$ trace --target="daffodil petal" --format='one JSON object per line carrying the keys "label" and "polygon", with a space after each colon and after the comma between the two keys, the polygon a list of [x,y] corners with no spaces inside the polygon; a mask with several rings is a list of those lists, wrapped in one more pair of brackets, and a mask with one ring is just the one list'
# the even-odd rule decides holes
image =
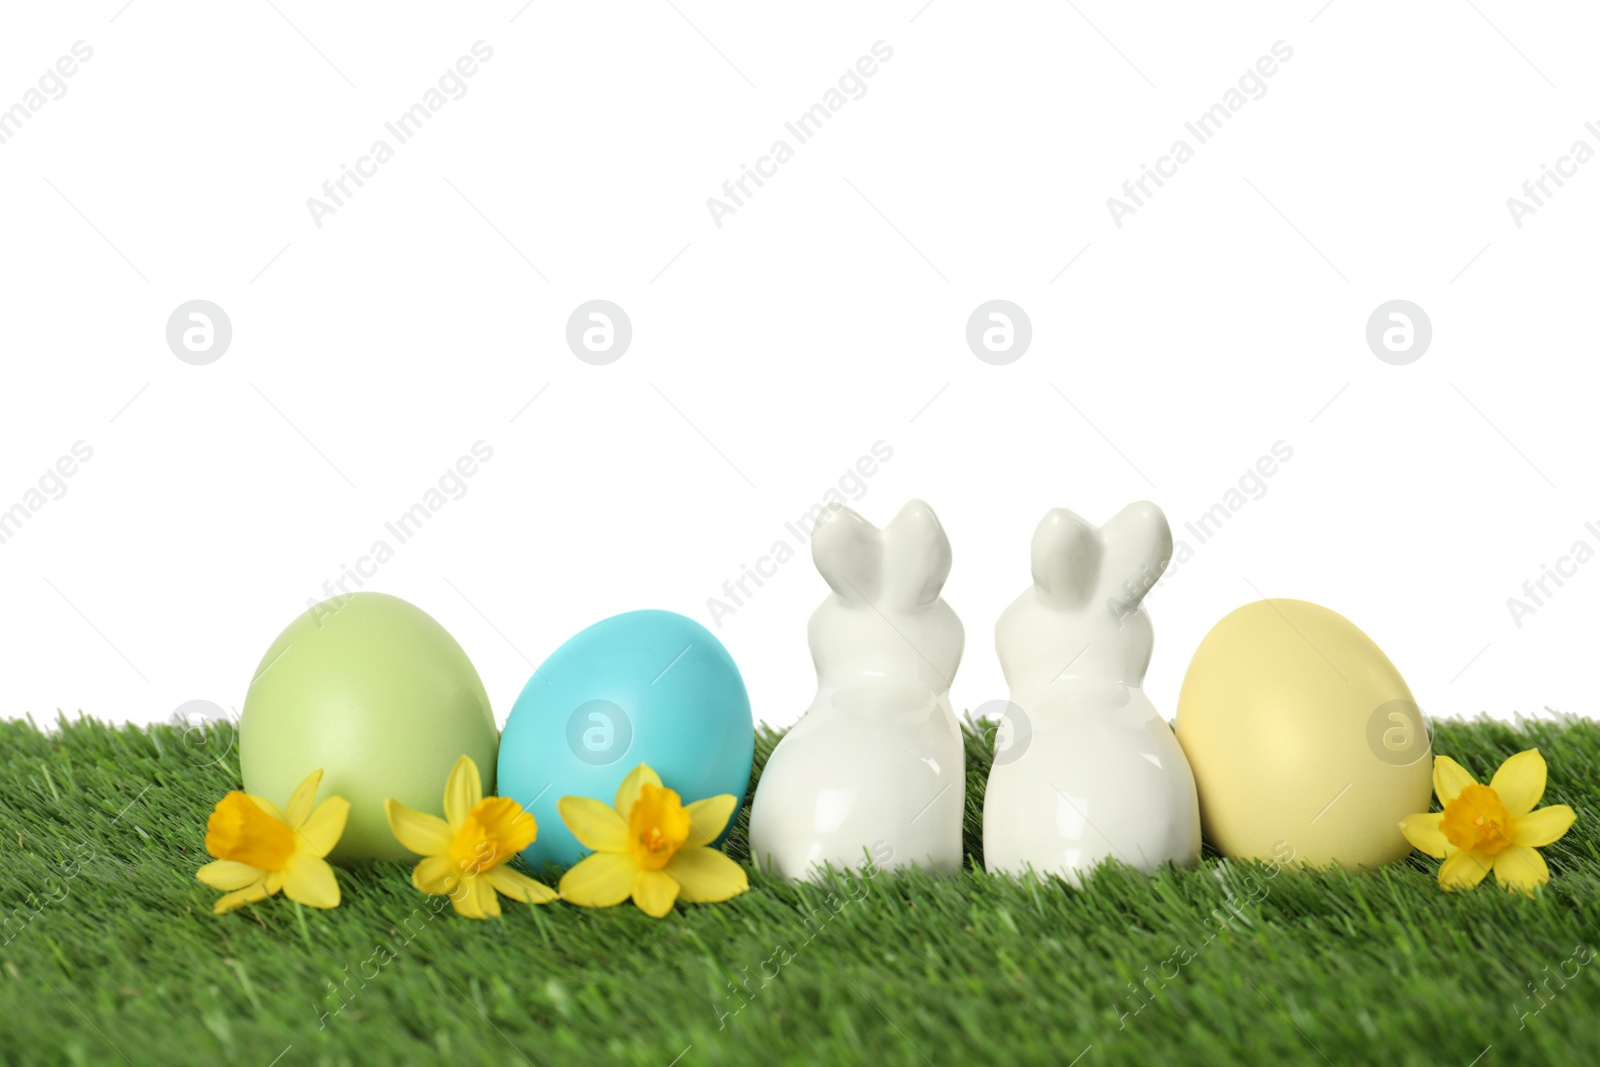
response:
{"label": "daffodil petal", "polygon": [[730,794],[723,794],[694,802],[685,808],[692,827],[682,848],[694,848],[706,845],[717,838],[726,827],[738,803],[737,798]]}
{"label": "daffodil petal", "polygon": [[1531,848],[1549,845],[1562,837],[1575,821],[1575,812],[1568,805],[1553,805],[1513,819],[1512,828],[1512,845]]}
{"label": "daffodil petal", "polygon": [[426,857],[415,866],[412,876],[413,885],[422,892],[431,895],[440,895],[451,894],[459,883],[460,873],[456,866],[446,855]]}
{"label": "daffodil petal", "polygon": [[217,860],[200,867],[196,873],[196,878],[211,888],[224,891],[232,891],[242,889],[266,878],[266,872],[237,861],[227,860]]}
{"label": "daffodil petal", "polygon": [[483,798],[481,780],[478,769],[470,757],[462,756],[453,767],[447,780],[444,798],[444,809],[451,831],[458,830],[470,812]]}
{"label": "daffodil petal", "polygon": [[304,823],[312,811],[316,795],[324,772],[319,769],[307,776],[295,790],[283,812],[284,819],[292,826],[297,827]]}
{"label": "daffodil petal", "polygon": [[1513,846],[1495,856],[1494,871],[1498,882],[1509,890],[1518,890],[1531,893],[1535,886],[1548,882],[1550,877],[1548,867],[1542,856],[1532,848]]}
{"label": "daffodil petal", "polygon": [[1531,749],[1516,754],[1506,760],[1493,776],[1490,786],[1498,795],[1508,814],[1514,819],[1527,815],[1534,809],[1544,794],[1547,778],[1547,764],[1538,749]]}
{"label": "daffodil petal", "polygon": [[342,797],[334,796],[326,799],[312,811],[297,831],[302,839],[302,843],[309,853],[318,858],[326,856],[338,842],[345,829],[350,809],[350,803]]}
{"label": "daffodil petal", "polygon": [[292,900],[305,905],[322,909],[334,908],[341,902],[340,890],[332,867],[323,858],[305,853],[297,853],[289,862],[284,871],[283,892]]}
{"label": "daffodil petal", "polygon": [[462,880],[450,894],[452,905],[456,913],[466,918],[477,919],[485,919],[489,914],[484,910],[478,890],[477,878],[469,877]]}
{"label": "daffodil petal", "polygon": [[1414,847],[1435,858],[1444,859],[1447,854],[1447,841],[1441,829],[1442,812],[1414,814],[1405,818],[1399,825],[1405,837]]}
{"label": "daffodil petal", "polygon": [[659,788],[663,785],[658,774],[646,764],[640,764],[624,778],[618,789],[615,799],[615,810],[625,821],[638,798],[644,784],[649,783]]}
{"label": "daffodil petal", "polygon": [[536,904],[547,903],[558,898],[558,894],[554,889],[523,874],[502,865],[492,869],[485,874],[488,883],[499,893],[518,901],[526,901]]}
{"label": "daffodil petal", "polygon": [[497,896],[492,886],[484,878],[473,876],[464,879],[460,886],[451,896],[453,906],[456,912],[463,917],[481,920],[500,916],[501,911]]}
{"label": "daffodil petal", "polygon": [[663,870],[656,871],[640,870],[635,876],[631,891],[632,900],[641,910],[655,918],[660,918],[670,912],[680,889],[679,884]]}
{"label": "daffodil petal", "polygon": [[1438,876],[1440,885],[1447,889],[1471,889],[1480,883],[1494,864],[1494,858],[1466,849],[1460,849],[1447,857],[1441,865]]}
{"label": "daffodil petal", "polygon": [[726,900],[743,892],[749,887],[746,872],[738,864],[721,852],[710,848],[699,847],[681,849],[671,859],[663,871],[679,884],[679,898],[690,903],[713,903]]}
{"label": "daffodil petal", "polygon": [[226,894],[215,902],[213,908],[214,914],[220,915],[266,898],[270,893],[267,881],[263,880],[238,890]]}
{"label": "daffodil petal", "polygon": [[449,824],[439,817],[416,811],[391,798],[385,802],[385,811],[391,831],[399,843],[412,852],[426,856],[442,856],[448,851],[452,837]]}
{"label": "daffodil petal", "polygon": [[567,796],[558,801],[558,810],[567,828],[585,847],[598,851],[621,852],[626,849],[628,829],[626,821],[612,808],[600,801],[585,797]]}
{"label": "daffodil petal", "polygon": [[631,895],[636,868],[627,853],[597,852],[584,859],[565,873],[558,884],[561,898],[578,905],[588,907],[608,907],[621,903]]}
{"label": "daffodil petal", "polygon": [[490,880],[485,877],[475,877],[470,880],[472,890],[476,896],[478,910],[486,917],[500,917],[501,911],[498,896]]}
{"label": "daffodil petal", "polygon": [[1435,758],[1433,773],[1434,790],[1441,804],[1446,804],[1456,799],[1462,789],[1476,781],[1461,765],[1449,757],[1440,755]]}

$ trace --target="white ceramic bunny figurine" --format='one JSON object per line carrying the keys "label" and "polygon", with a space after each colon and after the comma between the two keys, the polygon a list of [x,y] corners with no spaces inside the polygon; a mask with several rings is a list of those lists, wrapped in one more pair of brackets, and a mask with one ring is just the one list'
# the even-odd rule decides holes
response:
{"label": "white ceramic bunny figurine", "polygon": [[1070,511],[1054,509],[1040,522],[1031,544],[1033,584],[1003,613],[996,626],[996,647],[1012,695],[986,791],[983,819],[985,862],[989,872],[1059,874],[1075,886],[1100,861],[1114,857],[1150,874],[1168,860],[1187,867],[1197,861],[1202,838],[1193,773],[1172,731],[1141,690],[1153,645],[1152,623],[1140,604],[1169,562],[1174,544],[1166,518],[1156,505],[1143,501],[1128,506],[1098,530]]}
{"label": "white ceramic bunny figurine", "polygon": [[813,559],[833,591],[809,619],[808,638],[818,676],[818,690],[812,705],[776,748],[764,768],[751,805],[750,850],[759,867],[790,879],[812,877],[821,863],[843,868],[918,866],[947,874],[961,869],[965,778],[963,741],[947,695],[965,644],[962,623],[939,595],[952,563],[949,541],[932,509],[914,499],[881,531],[842,505],[825,512],[812,535]]}

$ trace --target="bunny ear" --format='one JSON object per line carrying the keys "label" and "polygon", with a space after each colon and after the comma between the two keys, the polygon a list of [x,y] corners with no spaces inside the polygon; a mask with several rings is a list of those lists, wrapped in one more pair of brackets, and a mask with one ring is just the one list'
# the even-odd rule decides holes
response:
{"label": "bunny ear", "polygon": [[1173,539],[1167,519],[1159,507],[1150,501],[1138,501],[1126,507],[1099,529],[1103,555],[1100,571],[1100,592],[1109,600],[1126,610],[1137,606],[1164,572],[1173,552]]}
{"label": "bunny ear", "polygon": [[948,539],[932,508],[919,499],[913,499],[904,506],[882,533],[883,555],[883,592],[888,603],[901,607],[912,607],[930,604],[937,600],[950,571],[952,555]]}
{"label": "bunny ear", "polygon": [[880,532],[851,508],[840,505],[824,509],[814,528],[812,539],[813,560],[818,570],[836,594],[846,601],[871,603],[878,599],[883,569],[883,556]]}
{"label": "bunny ear", "polygon": [[1102,547],[1094,527],[1069,510],[1057,508],[1047,513],[1036,529],[1031,548],[1031,563],[1034,582],[1052,598],[1070,607],[1081,607],[1093,596],[1101,566]]}
{"label": "bunny ear", "polygon": [[835,593],[848,602],[866,602],[885,607],[906,608],[930,604],[937,599],[951,567],[951,549],[947,538],[931,507],[918,499],[908,502],[889,525],[881,531],[848,507],[840,506],[826,510],[818,522],[811,542],[816,566]]}

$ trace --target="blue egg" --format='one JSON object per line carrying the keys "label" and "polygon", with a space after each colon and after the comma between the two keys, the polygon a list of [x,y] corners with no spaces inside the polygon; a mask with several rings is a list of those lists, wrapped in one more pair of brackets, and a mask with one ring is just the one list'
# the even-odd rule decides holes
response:
{"label": "blue egg", "polygon": [[589,852],[566,828],[556,807],[560,798],[570,795],[592,797],[610,805],[623,778],[641,763],[647,763],[686,804],[714,795],[733,794],[743,804],[752,771],[754,732],[749,698],[738,669],[724,646],[699,623],[670,611],[642,610],[614,616],[592,625],[565,642],[533,674],[513,706],[500,742],[497,776],[499,794],[516,800],[536,817],[538,838],[522,855],[537,870],[543,863],[570,866]]}

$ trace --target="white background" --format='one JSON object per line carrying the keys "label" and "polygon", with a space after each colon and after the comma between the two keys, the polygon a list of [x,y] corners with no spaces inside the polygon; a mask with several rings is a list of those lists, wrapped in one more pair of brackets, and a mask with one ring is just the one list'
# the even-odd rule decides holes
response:
{"label": "white background", "polygon": [[[1227,5],[926,4],[501,3],[465,6],[108,0],[10,10],[0,42],[0,108],[15,104],[80,39],[94,56],[1,147],[0,510],[16,503],[80,439],[94,455],[0,550],[0,714],[160,721],[191,698],[235,707],[270,640],[481,439],[495,456],[367,585],[417,603],[454,633],[478,666],[502,722],[532,666],[584,625],[634,607],[667,607],[713,625],[706,604],[881,439],[894,450],[854,506],[881,525],[912,495],[937,509],[956,553],[946,596],[968,629],[957,708],[1005,696],[993,648],[993,621],[1028,582],[1028,539],[1047,508],[1068,506],[1097,523],[1138,497],[1157,500],[1195,552],[1148,600],[1158,639],[1147,688],[1170,717],[1188,657],[1215,620],[1258,595],[1310,598],[1349,616],[1387,650],[1431,715],[1594,713],[1600,689],[1594,658],[1600,562],[1587,564],[1518,628],[1505,603],[1600,520],[1592,472],[1595,250],[1600,160],[1585,167],[1518,229],[1505,202],[1600,120],[1595,11],[1579,4],[1356,2]],[[813,694],[804,623],[826,589],[804,553],[715,630],[741,665],[759,718],[791,723]],[[1105,202],[1158,157],[1280,39],[1294,56],[1143,208],[1116,227]],[[320,229],[306,206],[480,40],[494,57]],[[1408,367],[1380,363],[1364,341],[1371,311],[1395,297],[1417,302],[1433,320],[1432,347]],[[626,308],[635,338],[614,365],[588,366],[565,347],[567,316],[594,297]],[[1011,366],[985,365],[965,345],[967,316],[994,297],[1027,309],[1033,346]],[[208,367],[179,362],[164,340],[169,314],[201,297],[231,316],[232,347]],[[1294,457],[1203,547],[1184,530],[1281,439]],[[817,102],[880,39],[894,54],[807,145],[782,127]],[[719,229],[705,202],[782,137],[796,154]]]}

